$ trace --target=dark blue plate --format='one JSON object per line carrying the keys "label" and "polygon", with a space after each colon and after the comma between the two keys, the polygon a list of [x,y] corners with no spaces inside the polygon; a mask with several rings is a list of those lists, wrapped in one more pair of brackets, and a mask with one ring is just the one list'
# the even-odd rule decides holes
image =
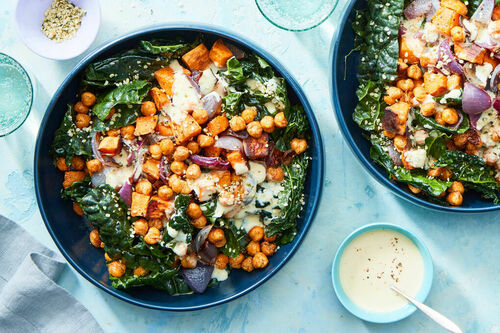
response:
{"label": "dark blue plate", "polygon": [[[41,124],[36,144],[34,165],[36,194],[41,214],[48,230],[57,246],[68,261],[82,276],[108,293],[133,304],[156,309],[178,311],[200,309],[227,302],[247,293],[263,283],[278,271],[295,252],[303,239],[316,211],[322,190],[324,162],[322,139],[312,110],[302,90],[293,78],[278,61],[260,48],[231,33],[212,28],[189,25],[169,25],[146,29],[123,36],[99,48],[86,57],[71,71],[53,97]],[[268,266],[263,270],[257,270],[250,273],[239,270],[233,271],[228,279],[216,287],[207,289],[206,293],[181,296],[171,296],[166,293],[147,287],[123,291],[112,288],[109,280],[103,251],[95,249],[88,241],[89,228],[84,220],[73,212],[71,203],[59,198],[64,174],[55,168],[49,150],[56,130],[59,126],[66,110],[66,104],[75,102],[75,95],[78,91],[81,74],[86,66],[93,61],[137,46],[138,42],[143,39],[163,38],[170,39],[178,37],[193,38],[201,32],[210,40],[221,38],[229,41],[245,50],[254,51],[268,61],[287,81],[291,100],[294,104],[300,102],[305,108],[311,127],[311,137],[310,141],[312,160],[305,186],[306,204],[298,222],[298,233],[293,242],[284,246],[271,258]]]}
{"label": "dark blue plate", "polygon": [[426,200],[409,192],[406,185],[395,182],[389,179],[385,169],[373,161],[369,156],[370,143],[362,136],[363,132],[353,120],[352,115],[358,100],[355,92],[358,85],[357,77],[357,69],[359,62],[359,53],[355,52],[349,54],[353,48],[355,34],[352,28],[356,11],[366,7],[366,0],[352,0],[347,7],[335,36],[330,59],[333,66],[333,72],[331,86],[334,110],[340,129],[350,148],[365,168],[376,180],[390,189],[393,193],[406,200],[424,207],[443,211],[460,212],[482,212],[500,209],[500,205],[496,205],[492,202],[481,198],[476,192],[467,191],[464,196],[463,205],[459,207],[443,206]]}

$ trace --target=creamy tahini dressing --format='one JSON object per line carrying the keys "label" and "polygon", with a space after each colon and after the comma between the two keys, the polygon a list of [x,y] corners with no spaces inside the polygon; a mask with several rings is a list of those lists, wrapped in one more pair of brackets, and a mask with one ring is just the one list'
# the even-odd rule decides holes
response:
{"label": "creamy tahini dressing", "polygon": [[390,285],[395,285],[409,295],[414,297],[418,292],[423,281],[424,271],[424,264],[421,254],[413,242],[400,233],[390,230],[379,229],[367,232],[355,238],[346,248],[341,258],[339,269],[340,280],[345,293],[353,303],[366,310],[374,312],[388,312],[396,310],[406,305],[407,301],[390,289]]}

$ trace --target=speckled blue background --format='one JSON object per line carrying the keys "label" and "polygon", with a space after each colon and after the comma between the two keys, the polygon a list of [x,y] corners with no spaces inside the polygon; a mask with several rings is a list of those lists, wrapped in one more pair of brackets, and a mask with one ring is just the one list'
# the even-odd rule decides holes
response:
{"label": "speckled blue background", "polygon": [[[106,332],[183,332],[187,331],[222,332],[328,332],[441,332],[439,328],[419,312],[402,321],[388,325],[368,324],[354,317],[343,308],[334,294],[330,277],[331,261],[343,238],[357,227],[372,222],[392,222],[408,228],[424,240],[433,257],[435,269],[433,286],[427,303],[453,319],[467,332],[500,333],[500,212],[477,215],[462,215],[439,213],[420,208],[397,198],[373,180],[361,167],[343,141],[333,116],[329,88],[329,57],[331,28],[336,26],[348,0],[341,0],[332,16],[321,28],[297,34],[280,30],[265,20],[252,0],[187,1],[143,0],[101,0],[103,19],[99,34],[91,49],[126,32],[157,23],[184,21],[216,25],[235,31],[264,48],[282,62],[302,86],[314,109],[324,138],[326,154],[326,173],[323,197],[316,219],[298,252],[280,272],[258,289],[228,304],[196,312],[174,313],[147,310],[117,300],[90,284],[68,266],[59,283],[89,308]],[[33,111],[24,125],[15,133],[0,140],[0,213],[16,221],[47,246],[56,248],[43,224],[35,200],[33,178],[33,149],[39,124],[51,96],[66,75],[81,58],[60,62],[44,59],[28,50],[19,39],[13,23],[14,0],[1,0],[0,5],[0,52],[7,53],[22,62],[37,78],[38,92]]]}

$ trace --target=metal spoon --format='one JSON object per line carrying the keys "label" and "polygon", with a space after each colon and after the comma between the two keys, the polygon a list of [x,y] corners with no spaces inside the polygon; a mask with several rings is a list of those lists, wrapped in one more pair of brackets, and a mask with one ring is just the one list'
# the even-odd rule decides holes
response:
{"label": "metal spoon", "polygon": [[404,293],[396,287],[392,285],[390,288],[405,298],[414,305],[425,314],[433,320],[444,328],[451,332],[456,333],[463,333],[459,326],[443,315],[433,309],[409,296]]}

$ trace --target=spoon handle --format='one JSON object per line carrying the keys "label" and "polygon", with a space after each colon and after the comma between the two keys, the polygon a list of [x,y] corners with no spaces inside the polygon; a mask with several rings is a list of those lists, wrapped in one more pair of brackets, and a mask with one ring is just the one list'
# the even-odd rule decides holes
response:
{"label": "spoon handle", "polygon": [[414,305],[420,310],[433,320],[444,328],[451,332],[456,333],[463,333],[459,326],[446,317],[435,310],[405,294],[395,286],[391,286],[391,289],[395,291],[399,294],[405,298]]}

